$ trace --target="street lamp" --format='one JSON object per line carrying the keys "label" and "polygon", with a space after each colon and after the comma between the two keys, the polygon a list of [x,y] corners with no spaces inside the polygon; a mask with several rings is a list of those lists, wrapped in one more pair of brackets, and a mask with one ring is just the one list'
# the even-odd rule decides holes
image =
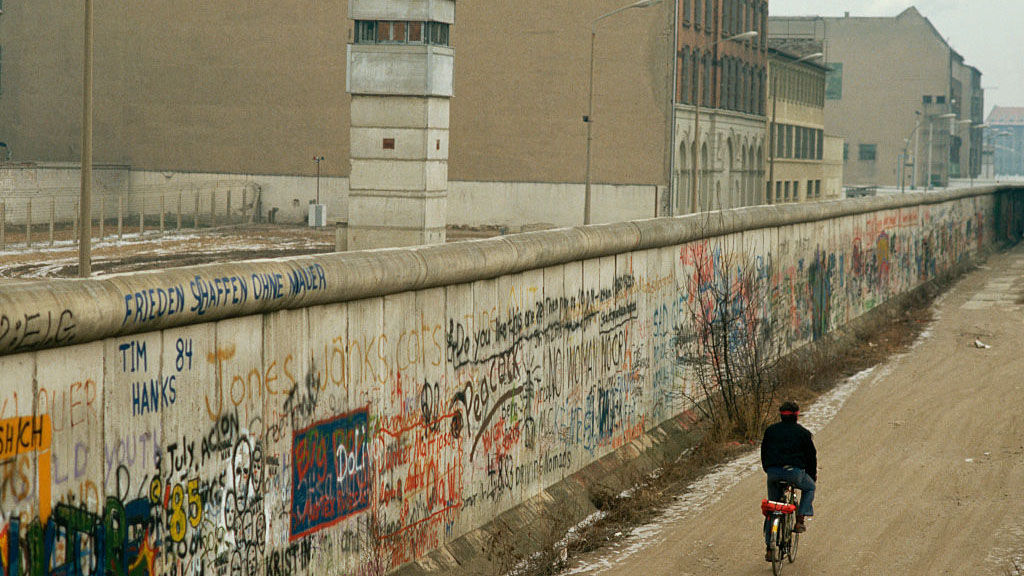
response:
{"label": "street lamp", "polygon": [[[955,118],[957,114],[951,113],[946,113],[941,115],[929,117],[929,132],[928,155],[928,181],[926,185],[926,191],[931,190],[933,178],[933,162],[932,158],[933,148],[933,136],[934,120],[948,119]],[[947,164],[948,162],[948,153],[947,155]]]}
{"label": "street lamp", "polygon": [[92,226],[91,197],[92,175],[93,111],[93,0],[85,0],[84,29],[83,90],[82,157],[80,175],[80,196],[79,217],[81,224],[79,235],[79,258],[78,275],[82,278],[91,277],[91,238]]}
{"label": "street lamp", "polygon": [[[768,203],[773,203],[774,181],[775,147],[776,118],[778,83],[778,74],[772,73],[769,62],[769,74],[771,75],[772,97],[772,118],[770,123],[769,136],[769,177],[766,194]],[[823,52],[816,52],[802,57],[792,62],[795,64],[814,59],[820,58],[824,56]]]}
{"label": "street lamp", "polygon": [[[962,126],[972,124],[972,120],[968,119],[963,119],[955,121],[956,129],[956,136],[959,140]],[[957,158],[958,162],[958,171],[962,177],[959,167],[963,165],[962,159],[963,149],[963,140],[961,139],[958,144],[958,154]],[[970,142],[968,138],[968,171],[970,174],[970,162],[971,158],[970,153]],[[951,158],[953,142],[950,141],[948,148],[947,158]]]}
{"label": "street lamp", "polygon": [[924,119],[921,115],[921,111],[915,111],[915,115],[919,117],[913,129],[908,138],[904,139],[904,143],[902,167],[900,182],[901,188],[901,193],[905,192],[906,171],[908,154],[908,149],[910,138],[915,138],[915,151],[913,165],[912,186],[912,190],[916,189],[917,179],[917,163],[919,148],[917,144],[918,131]]}
{"label": "street lamp", "polygon": [[320,205],[320,165],[323,160],[325,160],[325,157],[321,155],[322,156],[314,156],[313,160],[316,164],[316,204]]}
{"label": "street lamp", "polygon": [[[698,164],[698,150],[700,139],[700,130],[699,126],[700,118],[700,112],[701,82],[703,75],[703,71],[698,68],[697,73],[697,83],[695,84],[696,94],[694,98],[695,115],[694,116],[694,138],[693,147],[691,151],[691,162],[693,173],[693,177],[691,180],[691,206],[694,213],[698,212],[698,207],[699,191],[698,183],[700,171]],[[738,40],[753,38],[759,35],[757,31],[751,30],[726,38],[717,40],[708,45],[703,46],[705,50],[711,50],[714,46],[723,41]],[[702,62],[704,57],[700,57],[697,62]]]}
{"label": "street lamp", "polygon": [[646,8],[660,3],[662,0],[640,0],[629,5],[618,8],[600,16],[592,21],[591,26],[588,91],[588,110],[584,120],[587,126],[586,161],[585,188],[584,226],[591,223],[591,156],[592,134],[593,98],[594,58],[594,52],[596,33],[596,25],[599,21],[634,8]]}
{"label": "street lamp", "polygon": [[[975,158],[976,155],[973,152],[974,148],[973,145],[971,147],[971,154],[969,158],[970,186],[973,187],[974,173],[974,169],[977,168],[980,173],[981,167],[976,165]],[[983,130],[990,126],[986,123],[975,123],[970,126],[971,133],[971,142],[973,143],[975,139],[975,130]],[[979,153],[983,151],[984,147],[984,142],[982,137]],[[979,162],[981,154],[979,154],[979,158]]]}

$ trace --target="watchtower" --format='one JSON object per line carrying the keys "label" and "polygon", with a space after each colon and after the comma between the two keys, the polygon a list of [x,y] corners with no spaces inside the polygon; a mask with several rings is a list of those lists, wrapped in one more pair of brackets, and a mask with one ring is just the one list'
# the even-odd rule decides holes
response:
{"label": "watchtower", "polygon": [[449,41],[455,15],[455,0],[349,0],[349,16],[355,22],[353,42],[348,45],[346,89],[351,95],[351,157],[348,249],[359,249],[439,243],[445,242],[447,199],[447,172],[450,100],[453,94],[454,51]]}

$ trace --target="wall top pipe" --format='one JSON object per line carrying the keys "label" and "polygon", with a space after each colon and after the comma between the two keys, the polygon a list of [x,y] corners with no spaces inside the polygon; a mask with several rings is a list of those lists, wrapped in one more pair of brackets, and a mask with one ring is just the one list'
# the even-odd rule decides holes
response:
{"label": "wall top pipe", "polygon": [[776,227],[905,207],[943,203],[971,197],[1023,190],[1020,186],[1004,185],[949,191],[804,204],[759,206],[718,212],[552,230],[441,245],[376,250],[206,265],[112,275],[103,278],[61,279],[0,285],[0,355],[81,343],[106,338],[276,311],[370,298],[395,293],[475,281],[592,258],[675,245],[753,229]]}

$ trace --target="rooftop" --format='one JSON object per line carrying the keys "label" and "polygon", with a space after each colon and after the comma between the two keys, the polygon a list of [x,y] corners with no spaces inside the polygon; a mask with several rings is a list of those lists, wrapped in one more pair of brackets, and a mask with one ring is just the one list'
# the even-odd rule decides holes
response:
{"label": "rooftop", "polygon": [[1024,107],[1002,107],[996,106],[990,113],[986,123],[993,125],[1024,125]]}

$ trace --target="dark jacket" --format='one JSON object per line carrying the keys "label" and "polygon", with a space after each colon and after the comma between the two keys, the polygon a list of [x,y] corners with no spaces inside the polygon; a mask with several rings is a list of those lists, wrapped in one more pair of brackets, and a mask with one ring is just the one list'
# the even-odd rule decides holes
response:
{"label": "dark jacket", "polygon": [[763,468],[789,466],[803,469],[816,482],[817,468],[816,452],[811,433],[795,421],[782,421],[767,427],[761,446],[761,460]]}

